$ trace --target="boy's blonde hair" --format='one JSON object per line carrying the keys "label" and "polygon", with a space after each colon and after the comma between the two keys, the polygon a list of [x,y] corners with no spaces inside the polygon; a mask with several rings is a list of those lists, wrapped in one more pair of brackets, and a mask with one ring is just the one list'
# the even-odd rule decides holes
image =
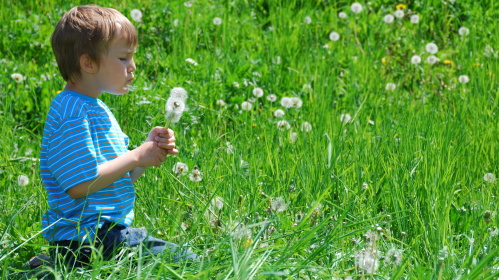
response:
{"label": "boy's blonde hair", "polygon": [[101,56],[107,54],[108,48],[110,44],[114,39],[121,38],[125,38],[133,48],[137,46],[138,40],[136,30],[132,23],[122,14],[114,9],[101,7],[96,5],[86,5],[72,8],[61,18],[54,31],[51,38],[52,48],[54,52],[59,69],[65,81],[72,82],[76,81],[81,77],[80,56],[86,54],[99,65]]}

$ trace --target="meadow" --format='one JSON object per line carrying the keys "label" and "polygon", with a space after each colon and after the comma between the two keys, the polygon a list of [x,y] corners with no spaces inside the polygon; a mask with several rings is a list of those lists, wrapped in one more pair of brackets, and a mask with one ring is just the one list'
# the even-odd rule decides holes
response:
{"label": "meadow", "polygon": [[[145,227],[154,236],[189,247],[202,257],[198,264],[175,263],[160,256],[145,258],[134,250],[128,258],[102,262],[97,251],[92,269],[72,270],[57,264],[42,271],[56,279],[495,279],[499,277],[498,203],[499,147],[498,143],[499,3],[493,0],[473,1],[332,1],[267,0],[97,1],[98,5],[118,9],[135,24],[140,38],[135,60],[137,67],[132,90],[125,96],[102,95],[102,99],[112,110],[124,131],[130,138],[130,149],[141,144],[151,127],[165,125],[165,103],[172,88],[181,87],[188,91],[187,109],[178,123],[172,123],[180,153],[171,157],[160,167],[150,168],[135,185],[137,194],[135,227]],[[89,4],[85,1],[1,1],[0,76],[0,189],[0,279],[20,279],[32,277],[25,264],[33,256],[48,252],[48,245],[41,235],[41,216],[47,209],[46,192],[39,176],[39,155],[44,122],[52,98],[64,87],[50,45],[50,36],[59,18],[74,5]]]}

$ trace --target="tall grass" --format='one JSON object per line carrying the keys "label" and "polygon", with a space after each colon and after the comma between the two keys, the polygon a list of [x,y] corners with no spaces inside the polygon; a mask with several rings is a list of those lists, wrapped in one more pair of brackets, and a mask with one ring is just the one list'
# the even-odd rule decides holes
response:
{"label": "tall grass", "polygon": [[[100,1],[97,5],[114,7],[129,17],[132,8],[143,11],[143,22],[134,22],[139,34],[135,89],[125,96],[102,95],[102,99],[111,107],[133,147],[141,144],[151,127],[164,124],[164,104],[171,87],[182,86],[189,92],[188,110],[179,124],[173,124],[180,153],[169,158],[161,168],[150,168],[137,183],[136,219],[134,226],[144,226],[157,237],[188,246],[202,256],[201,262],[191,265],[173,263],[161,255],[144,260],[138,251],[130,258],[107,262],[95,258],[93,268],[80,271],[57,265],[46,270],[58,279],[185,278],[208,279],[348,279],[492,279],[499,274],[497,252],[497,183],[484,180],[485,173],[498,174],[498,70],[497,3],[493,1],[412,1],[405,4],[405,16],[387,25],[382,17],[396,11],[397,1],[362,1],[363,11],[354,15],[348,1]],[[41,236],[41,216],[47,209],[46,194],[38,173],[38,157],[45,116],[52,97],[63,87],[48,40],[59,17],[73,6],[88,2],[44,1],[9,4],[2,1],[0,103],[3,121],[0,127],[0,182],[3,189],[0,200],[0,269],[2,278],[20,277],[27,269],[23,265],[31,256],[48,252],[47,243]],[[177,161],[204,172],[202,182],[191,181],[188,176],[175,176],[171,169]],[[438,64],[428,64],[425,46],[432,41],[438,46]],[[281,97],[300,97],[303,107],[285,109],[280,103]],[[287,120],[291,129],[280,130],[276,125],[279,120]],[[24,186],[17,183],[18,175],[26,175],[31,180]],[[252,92],[255,87],[263,88],[265,96],[257,99]],[[22,73],[27,78],[18,84],[11,74]],[[413,55],[420,55],[423,62],[414,66],[410,61]],[[341,34],[338,42],[328,39],[332,30]],[[301,131],[303,121],[313,125],[310,132]],[[252,100],[252,110],[243,110],[241,103]],[[410,15],[420,15],[419,24],[410,23]],[[469,75],[470,83],[459,83],[460,75]],[[274,117],[277,109],[285,110],[284,118]],[[469,28],[469,35],[458,34],[461,26]],[[265,99],[270,93],[277,96],[275,103]],[[222,25],[213,24],[214,17],[222,18]],[[386,83],[395,83],[395,90],[387,90]],[[346,19],[338,18],[339,11],[348,14]],[[198,66],[185,61],[191,57]],[[351,120],[344,123],[347,113]]]}

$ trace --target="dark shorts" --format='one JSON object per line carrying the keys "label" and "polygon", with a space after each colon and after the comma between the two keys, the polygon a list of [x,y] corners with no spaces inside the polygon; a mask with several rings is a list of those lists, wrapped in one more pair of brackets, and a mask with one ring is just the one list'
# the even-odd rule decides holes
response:
{"label": "dark shorts", "polygon": [[75,267],[82,267],[89,266],[92,252],[92,248],[102,249],[102,258],[105,260],[112,260],[123,248],[138,248],[143,250],[142,255],[161,254],[173,261],[197,261],[199,257],[191,251],[176,244],[165,241],[151,236],[143,228],[138,228],[128,227],[118,224],[107,222],[98,231],[95,244],[84,243],[70,240],[57,241],[49,243],[54,247],[51,250],[51,257],[54,259],[62,257],[65,264]]}

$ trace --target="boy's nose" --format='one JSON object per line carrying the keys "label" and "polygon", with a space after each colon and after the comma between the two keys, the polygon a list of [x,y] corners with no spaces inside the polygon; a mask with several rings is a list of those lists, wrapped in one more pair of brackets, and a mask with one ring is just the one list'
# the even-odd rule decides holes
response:
{"label": "boy's nose", "polygon": [[128,68],[129,73],[130,72],[134,72],[136,70],[136,66],[133,59],[132,59]]}

